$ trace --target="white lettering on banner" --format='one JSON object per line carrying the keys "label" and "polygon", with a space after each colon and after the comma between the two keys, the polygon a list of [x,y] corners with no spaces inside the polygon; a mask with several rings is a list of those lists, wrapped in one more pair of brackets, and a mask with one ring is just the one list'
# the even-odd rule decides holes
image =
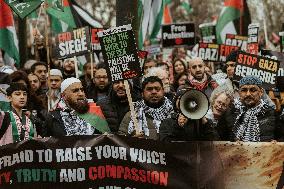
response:
{"label": "white lettering on banner", "polygon": [[77,53],[82,51],[86,51],[87,49],[87,47],[86,38],[80,38],[82,39],[77,39],[63,42],[59,44],[59,53],[61,57],[68,55]]}
{"label": "white lettering on banner", "polygon": [[34,160],[33,151],[31,150],[26,150],[18,153],[16,153],[10,156],[4,156],[0,158],[0,170],[5,167],[10,166],[12,166],[19,163],[28,162],[32,162]]}
{"label": "white lettering on banner", "polygon": [[72,148],[60,149],[56,149],[56,156],[57,162],[74,161],[81,161],[92,160],[91,154],[92,156],[91,147],[87,147],[83,148],[84,147],[80,147],[78,148]]}
{"label": "white lettering on banner", "polygon": [[95,149],[97,154],[97,158],[99,159],[106,158],[111,158],[116,159],[127,160],[126,157],[126,148],[122,147],[112,146],[106,145],[104,146],[99,146],[95,147]]}
{"label": "white lettering on banner", "polygon": [[245,41],[237,39],[232,39],[228,38],[227,40],[226,38],[225,44],[228,45],[233,46],[237,46],[241,48],[241,50],[246,50],[247,48],[247,41]]}
{"label": "white lettering on banner", "polygon": [[61,169],[60,172],[60,182],[71,182],[82,181],[86,180],[85,168],[84,170],[84,168],[80,168],[76,169]]}
{"label": "white lettering on banner", "polygon": [[162,153],[154,151],[150,151],[142,149],[130,148],[130,153],[131,161],[136,162],[146,163],[150,163],[166,165],[165,154],[166,153]]}
{"label": "white lettering on banner", "polygon": [[185,32],[186,30],[186,26],[181,26],[171,25],[171,31],[172,33],[177,32]]}
{"label": "white lettering on banner", "polygon": [[279,68],[277,76],[284,76],[284,69],[283,68]]}
{"label": "white lettering on banner", "polygon": [[276,74],[268,72],[261,70],[256,69],[244,66],[238,65],[236,67],[235,74],[238,76],[244,77],[250,75],[256,76],[264,82],[267,83],[271,84],[275,84],[275,78]]}

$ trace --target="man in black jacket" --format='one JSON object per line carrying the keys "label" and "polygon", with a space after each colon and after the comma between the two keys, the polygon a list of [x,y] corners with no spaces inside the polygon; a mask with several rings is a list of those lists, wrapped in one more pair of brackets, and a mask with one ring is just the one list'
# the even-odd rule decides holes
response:
{"label": "man in black jacket", "polygon": [[275,121],[275,116],[274,111],[270,105],[266,101],[261,99],[264,92],[262,85],[262,81],[258,78],[254,76],[246,76],[240,80],[239,85],[239,98],[235,99],[233,106],[230,111],[226,112],[220,121],[219,127],[217,128],[220,136],[222,140],[242,141],[247,142],[251,142],[270,141],[275,139],[275,134],[277,129]]}
{"label": "man in black jacket", "polygon": [[110,88],[110,92],[108,96],[107,97],[102,99],[97,102],[97,105],[101,107],[103,113],[108,123],[111,132],[115,133],[118,131],[120,123],[122,120],[124,116],[129,110],[129,105],[126,93],[125,87],[123,81],[115,81]]}
{"label": "man in black jacket", "polygon": [[99,134],[107,132],[110,132],[106,122],[101,122],[97,116],[93,114],[88,113],[89,105],[85,95],[81,81],[79,79],[70,77],[64,80],[61,84],[61,99],[57,105],[56,109],[48,114],[44,127],[44,136],[54,136],[58,137],[62,136],[83,135],[88,135]]}

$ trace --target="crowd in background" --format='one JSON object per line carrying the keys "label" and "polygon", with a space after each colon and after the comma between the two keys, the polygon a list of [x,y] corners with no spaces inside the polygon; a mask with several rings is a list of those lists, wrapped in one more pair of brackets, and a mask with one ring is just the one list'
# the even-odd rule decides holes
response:
{"label": "crowd in background", "polygon": [[[102,61],[93,62],[93,70],[90,62],[84,64],[81,76],[76,78],[75,60],[71,58],[61,61],[52,59],[50,73],[44,57],[39,61],[31,60],[26,63],[24,67],[15,71],[3,66],[0,70],[0,78],[2,87],[1,94],[0,141],[1,145],[19,141],[30,138],[39,137],[101,134],[106,133],[118,134],[164,141],[219,140],[260,142],[258,141],[282,141],[284,137],[284,116],[282,112],[282,106],[276,110],[275,99],[270,98],[267,91],[263,89],[261,80],[253,76],[247,76],[238,81],[233,80],[234,70],[238,51],[233,51],[227,58],[226,62],[220,63],[205,62],[201,58],[189,56],[187,47],[173,48],[171,55],[164,57],[160,54],[149,56],[143,63],[142,70],[143,76],[126,81],[131,92],[135,113],[131,114],[124,81],[110,82],[106,64]],[[210,105],[205,117],[195,120],[190,118],[181,111],[180,99],[187,91],[193,89],[201,91],[208,97]],[[102,115],[93,114],[90,110],[90,106],[93,102],[98,107]]]}

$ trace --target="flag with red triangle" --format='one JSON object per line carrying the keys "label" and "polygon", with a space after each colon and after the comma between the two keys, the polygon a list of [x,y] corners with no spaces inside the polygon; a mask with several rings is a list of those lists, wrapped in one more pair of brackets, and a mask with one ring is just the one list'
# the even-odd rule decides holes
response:
{"label": "flag with red triangle", "polygon": [[10,8],[4,1],[5,0],[0,0],[0,49],[2,49],[6,55],[13,59],[16,65],[19,65],[20,60],[18,44],[18,39],[16,33],[13,16],[12,12]]}

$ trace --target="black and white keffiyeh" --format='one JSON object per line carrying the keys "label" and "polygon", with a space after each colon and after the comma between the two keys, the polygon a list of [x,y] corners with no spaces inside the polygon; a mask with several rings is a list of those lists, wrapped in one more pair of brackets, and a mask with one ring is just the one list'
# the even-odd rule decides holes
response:
{"label": "black and white keffiyeh", "polygon": [[239,110],[239,114],[236,119],[233,130],[235,136],[237,140],[240,140],[246,142],[259,142],[260,140],[260,132],[259,123],[257,117],[261,115],[262,116],[263,116],[268,108],[269,107],[267,103],[261,99],[260,103],[255,107],[253,108],[248,109],[243,106],[239,99],[235,99],[234,103],[235,107],[235,108]]}
{"label": "black and white keffiyeh", "polygon": [[[138,124],[139,130],[144,132],[145,136],[149,136],[149,131],[146,118],[146,115],[148,115],[153,118],[153,123],[156,129],[157,133],[159,133],[159,129],[160,127],[161,121],[167,118],[170,118],[171,113],[173,110],[172,102],[167,98],[165,97],[164,103],[158,108],[152,108],[146,105],[144,101],[145,100],[138,101],[134,103],[134,107],[137,114]],[[130,124],[129,122],[128,133],[131,134],[135,129],[135,128],[133,120],[131,118]]]}
{"label": "black and white keffiyeh", "polygon": [[94,127],[83,119],[79,117],[75,111],[67,106],[63,99],[61,99],[57,106],[61,109],[60,114],[62,118],[64,125],[66,133],[67,133],[66,136],[79,135],[91,135],[93,134],[95,130]]}

